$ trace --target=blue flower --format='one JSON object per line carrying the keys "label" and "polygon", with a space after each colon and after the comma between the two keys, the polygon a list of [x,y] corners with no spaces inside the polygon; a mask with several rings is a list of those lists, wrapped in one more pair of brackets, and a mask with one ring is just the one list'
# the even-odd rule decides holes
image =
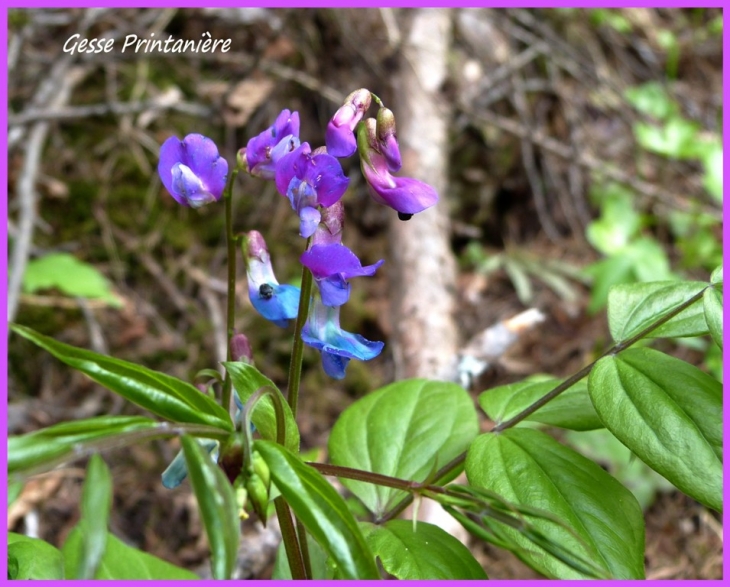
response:
{"label": "blue flower", "polygon": [[[183,451],[181,449],[162,474],[162,483],[165,488],[172,489],[180,485],[186,477],[188,473]],[[200,446],[211,455],[214,461],[217,462],[219,454],[219,442],[211,439],[196,439]]]}
{"label": "blue flower", "polygon": [[306,238],[314,233],[322,218],[318,206],[329,207],[336,203],[346,191],[349,181],[336,158],[323,152],[312,152],[308,143],[302,143],[298,148],[283,157],[279,162],[276,172],[276,186],[280,193],[289,199],[292,207],[300,217],[300,235]]}
{"label": "blue flower", "polygon": [[323,367],[326,373],[334,379],[342,379],[345,375],[345,371],[350,359],[369,360],[379,355],[385,343],[370,341],[359,335],[342,330],[339,323],[340,306],[330,307],[323,304],[319,295],[315,292],[309,316],[302,330],[302,339],[304,343],[319,350],[321,354]]}
{"label": "blue flower", "polygon": [[170,137],[161,146],[158,170],[162,183],[175,200],[185,206],[196,208],[220,199],[226,184],[228,169],[228,162],[219,156],[218,149],[212,140],[200,134],[189,134],[182,140],[176,137]]}
{"label": "blue flower", "polygon": [[244,251],[244,255],[246,262],[249,291],[249,298],[253,306],[263,317],[281,327],[286,327],[289,320],[297,317],[300,294],[300,288],[289,285],[280,285],[274,274],[266,244],[261,234],[257,231],[250,231],[247,236]]}
{"label": "blue flower", "polygon": [[323,304],[327,306],[340,306],[348,301],[350,293],[349,279],[359,276],[372,276],[385,261],[381,260],[372,265],[362,266],[361,261],[349,248],[341,244],[315,244],[301,255],[300,262],[311,271],[318,285],[321,295]]}

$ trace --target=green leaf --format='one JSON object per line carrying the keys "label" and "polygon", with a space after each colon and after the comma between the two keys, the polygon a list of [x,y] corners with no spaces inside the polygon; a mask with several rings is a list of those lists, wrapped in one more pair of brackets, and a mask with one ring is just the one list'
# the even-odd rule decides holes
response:
{"label": "green leaf", "polygon": [[[549,392],[561,383],[560,379],[544,375],[534,375],[520,382],[489,389],[478,396],[479,404],[492,421],[499,424],[512,418]],[[603,424],[596,413],[587,391],[587,384],[584,378],[526,418],[528,420],[579,431],[602,428]]]}
{"label": "green leaf", "polygon": [[84,580],[93,579],[106,548],[107,528],[112,499],[112,484],[111,477],[108,467],[99,455],[95,454],[91,458],[87,467],[86,479],[83,488],[81,507],[81,519],[79,524],[82,534],[82,541],[81,554],[75,578]]}
{"label": "green leaf", "polygon": [[344,500],[319,472],[304,463],[295,455],[282,446],[266,440],[259,440],[254,442],[254,447],[264,458],[270,470],[272,480],[305,528],[333,560],[345,579],[380,579],[373,555],[357,523],[348,509]]}
{"label": "green leaf", "polygon": [[211,398],[201,392],[191,384],[165,374],[132,363],[71,346],[40,334],[29,328],[14,324],[10,326],[13,331],[44,349],[66,364],[82,372],[98,383],[138,405],[161,417],[177,422],[198,423],[217,427],[227,431],[233,431],[230,415]]}
{"label": "green leaf", "polygon": [[606,196],[601,199],[601,218],[591,222],[586,231],[586,238],[597,250],[606,255],[612,255],[620,251],[630,242],[641,226],[641,218],[634,208],[632,193],[617,189],[606,190]]}
{"label": "green leaf", "polygon": [[[564,546],[568,551],[593,561],[614,578],[644,578],[644,527],[641,509],[632,494],[598,465],[559,443],[542,432],[525,428],[512,428],[497,434],[486,434],[477,438],[467,452],[466,473],[471,484],[493,491],[509,501],[549,512],[565,523],[573,532],[544,518],[536,518],[532,524],[550,540]],[[586,577],[537,546],[526,537],[511,528],[504,532],[525,549],[520,556],[531,566],[547,576],[564,579]]]}
{"label": "green leaf", "polygon": [[120,299],[112,293],[108,280],[92,265],[82,262],[72,255],[67,253],[51,253],[40,258],[29,261],[23,277],[23,290],[27,293],[34,293],[40,290],[55,288],[67,296],[90,298],[97,298],[108,302],[111,306],[118,307],[122,305]]}
{"label": "green leaf", "polygon": [[10,508],[20,495],[24,487],[24,483],[20,481],[8,481],[8,508]]}
{"label": "green leaf", "polygon": [[51,579],[60,580],[64,578],[64,560],[61,551],[43,540],[32,538],[8,531],[8,549],[7,553],[8,567],[8,579],[15,580],[38,580]]}
{"label": "green leaf", "polygon": [[624,93],[627,100],[639,111],[661,120],[667,118],[672,115],[678,113],[678,106],[671,98],[663,86],[657,82],[649,82],[639,86],[628,88]]}
{"label": "green leaf", "polygon": [[31,469],[37,466],[78,454],[82,449],[104,442],[113,445],[117,437],[146,431],[159,429],[164,436],[163,425],[148,418],[136,416],[103,416],[89,419],[62,423],[21,436],[11,436],[8,440],[8,474]]}
{"label": "green leaf", "polygon": [[589,314],[594,314],[603,308],[606,304],[611,288],[616,285],[635,281],[633,270],[633,257],[623,252],[588,265],[584,270],[584,274],[593,279],[590,302],[588,308]]}
{"label": "green leaf", "polygon": [[638,143],[644,148],[657,154],[676,159],[685,158],[693,158],[697,156],[695,147],[700,129],[697,124],[677,116],[673,116],[662,126],[640,122],[634,124],[634,133]]}
{"label": "green leaf", "polygon": [[[619,285],[610,290],[608,302],[608,318],[611,335],[616,342],[626,341],[634,335],[646,328],[707,287],[707,283],[702,282],[672,281]],[[650,333],[648,337],[686,337],[707,334],[708,330],[701,304],[697,303],[690,306],[661,326]]]}
{"label": "green leaf", "polygon": [[217,579],[230,579],[235,566],[240,535],[240,522],[234,492],[225,474],[213,461],[208,453],[191,437],[183,436],[181,440],[187,466],[189,479],[197,500],[211,550],[211,564],[213,577]]}
{"label": "green leaf", "polygon": [[693,498],[718,511],[722,510],[722,386],[718,381],[688,363],[648,348],[627,350],[616,356],[605,357],[596,364],[589,377],[589,393],[599,415],[611,432],[648,465]]}
{"label": "green leaf", "polygon": [[[464,452],[478,432],[477,414],[469,394],[461,387],[453,383],[413,379],[391,384],[359,400],[345,410],[333,427],[328,443],[330,458],[334,464],[419,482],[425,481],[428,475]],[[342,483],[352,491],[373,513],[382,514],[397,501],[405,497],[406,493],[400,490],[342,478]]]}
{"label": "green leaf", "polygon": [[723,347],[723,310],[722,285],[713,287],[706,289],[703,298],[703,306],[705,319],[712,337],[716,344],[721,348]]}
{"label": "green leaf", "polygon": [[381,526],[363,523],[366,539],[376,557],[379,558],[385,571],[399,579],[431,580],[442,579],[488,579],[484,570],[465,546],[455,538],[437,526],[423,522],[418,522],[415,528],[411,520],[392,520]]}
{"label": "green leaf", "polygon": [[[270,386],[281,396],[285,415],[286,439],[286,447],[293,452],[298,453],[300,440],[299,432],[296,421],[286,400],[273,382],[254,367],[244,362],[224,362],[223,365],[231,377],[232,384],[240,399],[243,404],[261,387]],[[272,398],[267,396],[257,402],[252,417],[252,421],[264,439],[276,441],[276,432],[277,428],[275,412]]]}
{"label": "green leaf", "polygon": [[[106,538],[106,549],[95,574],[95,579],[110,580],[140,580],[144,579],[159,580],[183,580],[200,579],[197,575],[154,556],[127,545],[109,532]],[[75,569],[80,564],[82,544],[82,533],[79,527],[75,527],[69,534],[62,548],[66,569]],[[67,579],[73,578],[67,575]]]}
{"label": "green leaf", "polygon": [[720,203],[723,199],[723,150],[722,143],[718,140],[712,144],[707,153],[703,155],[702,159],[705,170],[703,180],[703,184],[705,188],[712,197]]}
{"label": "green leaf", "polygon": [[723,282],[723,265],[719,265],[711,274],[710,283],[715,284]]}

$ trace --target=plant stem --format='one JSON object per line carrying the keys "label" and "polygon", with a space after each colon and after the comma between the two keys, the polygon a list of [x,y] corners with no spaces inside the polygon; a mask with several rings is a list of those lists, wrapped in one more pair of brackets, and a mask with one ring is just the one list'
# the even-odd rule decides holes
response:
{"label": "plant stem", "polygon": [[283,497],[279,496],[274,501],[287,557],[290,567],[292,578],[296,580],[307,579],[306,570],[296,532],[292,519],[290,509]]}
{"label": "plant stem", "polygon": [[[304,345],[301,335],[303,327],[308,315],[311,298],[313,279],[312,275],[308,268],[302,267],[302,274],[301,293],[298,310],[298,313],[295,324],[295,328],[288,380],[288,392],[287,399],[295,419],[297,414],[299,392],[300,388]],[[307,249],[311,241],[311,236],[307,243]]]}
{"label": "plant stem", "polygon": [[308,544],[306,536],[306,529],[300,520],[295,517],[296,523],[297,534],[301,551],[307,579],[312,579],[312,573],[310,556],[309,555]]}
{"label": "plant stem", "polygon": [[[228,270],[227,281],[227,324],[226,355],[227,361],[231,361],[230,346],[230,341],[234,334],[235,291],[236,279],[236,256],[235,251],[236,245],[232,225],[232,189],[239,169],[234,169],[229,176],[223,195],[225,206],[225,230],[227,246],[227,266]],[[230,375],[226,372],[222,389],[221,406],[230,413],[231,393],[232,384]]]}
{"label": "plant stem", "polygon": [[[607,356],[616,354],[631,346],[664,324],[701,299],[706,289],[714,286],[708,285],[699,292],[627,340],[618,343],[605,352],[597,359],[558,385],[514,417],[492,428],[491,433],[497,433],[514,426],[584,377],[588,375],[597,362]],[[377,522],[383,522],[394,518],[402,512],[413,500],[413,493],[402,500],[382,516]],[[435,477],[438,480],[455,469],[463,463],[466,457],[465,451],[438,471]]]}
{"label": "plant stem", "polygon": [[589,374],[598,361],[610,355],[614,355],[631,346],[702,298],[706,287],[702,290],[678,306],[661,318],[625,341],[618,343],[605,352],[597,359],[564,381],[549,392],[509,420],[493,427],[490,432],[497,433],[514,426]]}

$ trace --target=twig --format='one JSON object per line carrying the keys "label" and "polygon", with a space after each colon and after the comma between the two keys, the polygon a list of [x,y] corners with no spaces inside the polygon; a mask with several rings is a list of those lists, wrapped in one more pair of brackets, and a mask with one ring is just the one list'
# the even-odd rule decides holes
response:
{"label": "twig", "polygon": [[649,198],[660,202],[671,208],[692,212],[702,212],[719,220],[722,220],[722,211],[712,206],[694,201],[688,201],[680,195],[639,179],[634,176],[606,163],[587,153],[580,153],[576,159],[572,148],[548,136],[540,129],[532,130],[508,118],[498,115],[486,110],[476,112],[467,105],[461,104],[460,109],[475,121],[494,126],[519,137],[528,139],[545,150],[567,160],[574,160],[580,165],[616,181],[631,187],[639,193]]}
{"label": "twig", "polygon": [[107,355],[108,353],[108,348],[100,325],[93,312],[88,300],[82,297],[76,297],[75,300],[82,311],[87,323],[89,331],[89,336],[92,349],[97,353]]}
{"label": "twig", "polygon": [[212,113],[211,109],[201,104],[185,102],[168,104],[158,100],[122,103],[110,103],[71,107],[48,110],[44,109],[29,109],[20,114],[8,117],[8,126],[23,125],[38,121],[58,121],[80,119],[111,114],[118,115],[127,115],[147,111],[156,111],[171,110],[198,117],[209,117]]}

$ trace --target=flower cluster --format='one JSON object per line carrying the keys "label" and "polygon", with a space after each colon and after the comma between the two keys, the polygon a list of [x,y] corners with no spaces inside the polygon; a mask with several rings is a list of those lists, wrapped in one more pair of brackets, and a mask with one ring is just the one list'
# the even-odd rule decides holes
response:
{"label": "flower cluster", "polygon": [[[303,342],[320,351],[325,372],[335,378],[343,378],[349,359],[370,360],[381,352],[384,343],[369,341],[359,335],[342,330],[339,319],[340,307],[349,300],[352,277],[373,275],[384,261],[364,266],[356,254],[342,243],[344,208],[341,200],[350,183],[338,160],[359,153],[361,170],[373,199],[395,210],[403,221],[437,203],[438,196],[432,187],[415,179],[393,176],[402,168],[394,113],[366,88],[351,93],[329,122],[325,134],[325,146],[314,149],[299,138],[300,122],[299,113],[283,110],[269,128],[251,139],[238,153],[238,168],[256,177],[274,181],[278,192],[287,199],[299,218],[299,234],[309,240],[299,262],[311,272],[316,285],[308,304],[309,312],[301,334]],[[211,139],[192,133],[181,140],[173,136],[162,145],[158,170],[164,186],[179,203],[195,208],[220,199],[226,188],[228,166]],[[246,265],[250,302],[263,317],[284,328],[298,314],[301,294],[300,288],[279,283],[275,277],[266,243],[259,232],[252,230],[246,234],[241,243]],[[379,106],[376,118],[363,118],[374,100]]]}

